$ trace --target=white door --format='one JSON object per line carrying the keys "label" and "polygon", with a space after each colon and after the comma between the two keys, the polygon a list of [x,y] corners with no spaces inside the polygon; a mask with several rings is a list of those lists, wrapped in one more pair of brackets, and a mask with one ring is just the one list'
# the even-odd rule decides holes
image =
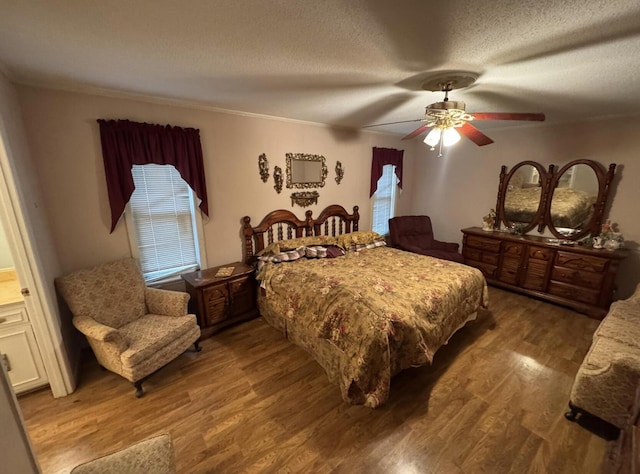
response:
{"label": "white door", "polygon": [[52,307],[54,302],[47,299],[47,284],[44,280],[35,248],[29,238],[29,224],[26,220],[21,208],[21,201],[7,148],[7,134],[3,117],[0,117],[0,220],[5,232],[24,300],[24,307],[26,311],[26,320],[20,330],[17,326],[7,329],[0,328],[0,337],[6,329],[10,334],[0,341],[0,353],[3,349],[8,352],[19,353],[24,357],[31,360],[25,364],[11,361],[21,358],[18,356],[3,358],[5,366],[16,367],[20,374],[13,375],[9,372],[12,383],[17,390],[27,390],[48,383],[54,397],[64,396],[72,392],[75,387],[75,376],[63,351],[63,343],[57,313]]}

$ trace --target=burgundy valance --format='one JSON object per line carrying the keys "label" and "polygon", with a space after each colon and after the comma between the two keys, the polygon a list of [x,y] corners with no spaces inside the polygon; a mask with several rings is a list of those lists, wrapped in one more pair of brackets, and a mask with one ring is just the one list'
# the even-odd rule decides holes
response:
{"label": "burgundy valance", "polygon": [[204,214],[208,216],[208,205],[201,143],[198,129],[134,122],[127,120],[108,120],[98,119],[105,172],[111,211],[111,231],[112,233],[127,204],[135,188],[131,171],[132,165],[157,164],[172,164],[201,200],[199,207]]}
{"label": "burgundy valance", "polygon": [[398,179],[398,185],[402,190],[403,162],[403,156],[404,150],[400,150],[388,148],[383,148],[373,147],[370,190],[370,198],[376,192],[378,180],[379,180],[383,173],[383,167],[388,164],[396,166],[395,173]]}

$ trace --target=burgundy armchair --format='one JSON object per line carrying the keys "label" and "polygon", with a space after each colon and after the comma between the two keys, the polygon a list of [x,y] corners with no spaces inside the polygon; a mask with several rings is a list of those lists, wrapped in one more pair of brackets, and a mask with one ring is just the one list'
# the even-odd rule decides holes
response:
{"label": "burgundy armchair", "polygon": [[420,254],[463,263],[463,258],[459,251],[459,244],[439,241],[434,238],[431,222],[429,216],[400,216],[389,219],[390,240],[391,246],[404,250]]}

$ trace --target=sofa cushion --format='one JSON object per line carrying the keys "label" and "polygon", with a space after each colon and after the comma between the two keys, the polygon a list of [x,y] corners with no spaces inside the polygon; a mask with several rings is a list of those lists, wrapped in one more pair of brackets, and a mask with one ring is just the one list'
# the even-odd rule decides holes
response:
{"label": "sofa cushion", "polygon": [[638,322],[634,322],[617,317],[607,316],[601,323],[593,335],[594,340],[598,338],[607,338],[617,342],[640,350],[640,319]]}
{"label": "sofa cushion", "polygon": [[129,344],[129,348],[120,355],[123,367],[133,367],[146,359],[183,335],[190,332],[197,324],[196,317],[189,315],[179,317],[148,314],[120,328],[120,331]]}

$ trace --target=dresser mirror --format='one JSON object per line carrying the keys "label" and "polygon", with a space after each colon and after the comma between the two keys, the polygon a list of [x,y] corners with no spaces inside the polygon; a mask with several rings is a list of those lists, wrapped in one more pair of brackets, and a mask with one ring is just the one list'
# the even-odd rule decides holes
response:
{"label": "dresser mirror", "polygon": [[528,233],[536,227],[538,232],[543,232],[546,227],[555,237],[566,240],[575,240],[599,233],[611,183],[615,170],[615,164],[610,165],[607,172],[600,163],[590,160],[576,160],[566,164],[558,169],[552,164],[547,171],[541,164],[531,161],[526,161],[516,164],[508,173],[505,165],[501,170],[496,210],[498,215],[497,228],[502,224],[508,229],[518,233]]}
{"label": "dresser mirror", "polygon": [[321,155],[300,154],[286,153],[286,188],[310,188],[323,187],[328,173],[325,161],[325,157]]}
{"label": "dresser mirror", "polygon": [[543,201],[543,190],[547,175],[545,168],[537,162],[526,161],[518,164],[507,174],[503,176],[501,180],[504,184],[504,198],[497,208],[498,214],[507,228],[517,228],[523,233],[528,232],[538,225],[544,214]]}

